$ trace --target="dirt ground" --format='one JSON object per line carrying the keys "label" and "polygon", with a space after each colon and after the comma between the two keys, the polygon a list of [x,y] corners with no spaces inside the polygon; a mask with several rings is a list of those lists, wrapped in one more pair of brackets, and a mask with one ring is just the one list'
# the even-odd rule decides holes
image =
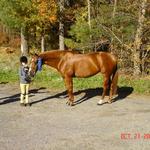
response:
{"label": "dirt ground", "polygon": [[19,89],[17,84],[13,85],[7,84],[0,84],[0,150],[150,150],[150,96],[138,96],[131,93],[135,90],[130,87],[124,87],[120,88],[118,97],[116,102],[99,106],[97,104],[98,101],[102,92],[102,88],[84,90],[75,92],[75,99],[78,101],[76,106],[70,107],[66,105],[67,96],[66,98],[64,91],[58,92],[53,92],[43,88],[35,89],[37,88],[31,88],[30,93],[30,99],[32,102],[32,107],[21,107],[19,104]]}

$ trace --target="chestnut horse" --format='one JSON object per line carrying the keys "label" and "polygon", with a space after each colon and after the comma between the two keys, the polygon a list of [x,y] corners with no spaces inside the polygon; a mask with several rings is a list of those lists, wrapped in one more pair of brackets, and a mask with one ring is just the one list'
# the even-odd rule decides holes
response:
{"label": "chestnut horse", "polygon": [[84,78],[92,76],[100,72],[102,73],[104,78],[103,88],[102,99],[97,104],[101,104],[105,101],[103,101],[106,94],[107,89],[110,89],[108,103],[111,103],[113,94],[115,94],[117,90],[117,81],[118,77],[117,64],[117,60],[113,54],[106,52],[95,52],[87,54],[80,54],[76,52],[71,51],[67,51],[53,50],[54,51],[50,51],[44,52],[38,55],[36,54],[32,57],[30,67],[30,75],[33,76],[35,75],[37,70],[38,70],[39,64],[41,65],[40,68],[41,70],[41,66],[45,64],[54,68],[56,68],[63,78],[68,92],[69,100],[67,104],[72,106],[74,105],[73,84],[73,77]]}

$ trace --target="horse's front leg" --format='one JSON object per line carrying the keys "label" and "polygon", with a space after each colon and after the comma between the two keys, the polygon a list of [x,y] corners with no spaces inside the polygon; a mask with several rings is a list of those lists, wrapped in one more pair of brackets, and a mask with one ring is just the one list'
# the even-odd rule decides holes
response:
{"label": "horse's front leg", "polygon": [[68,105],[73,106],[74,105],[74,101],[73,90],[73,82],[72,77],[70,77],[66,76],[64,79],[67,90],[68,94],[69,100],[67,103]]}
{"label": "horse's front leg", "polygon": [[109,76],[105,75],[104,74],[104,78],[103,89],[102,98],[99,100],[97,104],[100,105],[104,103],[105,101],[104,100],[108,87],[109,89],[109,84],[110,80]]}

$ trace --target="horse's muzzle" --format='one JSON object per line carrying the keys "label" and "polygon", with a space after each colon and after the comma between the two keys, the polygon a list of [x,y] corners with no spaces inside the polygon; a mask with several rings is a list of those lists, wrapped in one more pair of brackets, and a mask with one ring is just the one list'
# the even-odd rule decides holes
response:
{"label": "horse's muzzle", "polygon": [[29,75],[32,77],[36,76],[35,75],[35,72],[31,71],[29,71]]}

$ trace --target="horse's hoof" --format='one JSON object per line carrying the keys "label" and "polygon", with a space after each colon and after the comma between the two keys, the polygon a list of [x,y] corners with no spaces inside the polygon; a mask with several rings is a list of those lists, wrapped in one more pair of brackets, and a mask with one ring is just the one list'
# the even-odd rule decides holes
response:
{"label": "horse's hoof", "polygon": [[113,99],[116,99],[118,96],[118,94],[114,94],[116,95],[113,95]]}
{"label": "horse's hoof", "polygon": [[70,101],[66,102],[66,105],[70,106],[70,102],[68,102]]}
{"label": "horse's hoof", "polygon": [[103,104],[103,100],[98,100],[100,101],[96,104],[98,105],[102,105]]}
{"label": "horse's hoof", "polygon": [[73,103],[71,103],[70,106],[75,106],[75,104]]}
{"label": "horse's hoof", "polygon": [[70,102],[69,101],[65,103],[68,104],[66,105],[70,106]]}
{"label": "horse's hoof", "polygon": [[108,100],[108,104],[111,104],[112,102],[112,100]]}
{"label": "horse's hoof", "polygon": [[74,103],[73,103],[69,101],[65,103],[69,106],[74,106]]}

